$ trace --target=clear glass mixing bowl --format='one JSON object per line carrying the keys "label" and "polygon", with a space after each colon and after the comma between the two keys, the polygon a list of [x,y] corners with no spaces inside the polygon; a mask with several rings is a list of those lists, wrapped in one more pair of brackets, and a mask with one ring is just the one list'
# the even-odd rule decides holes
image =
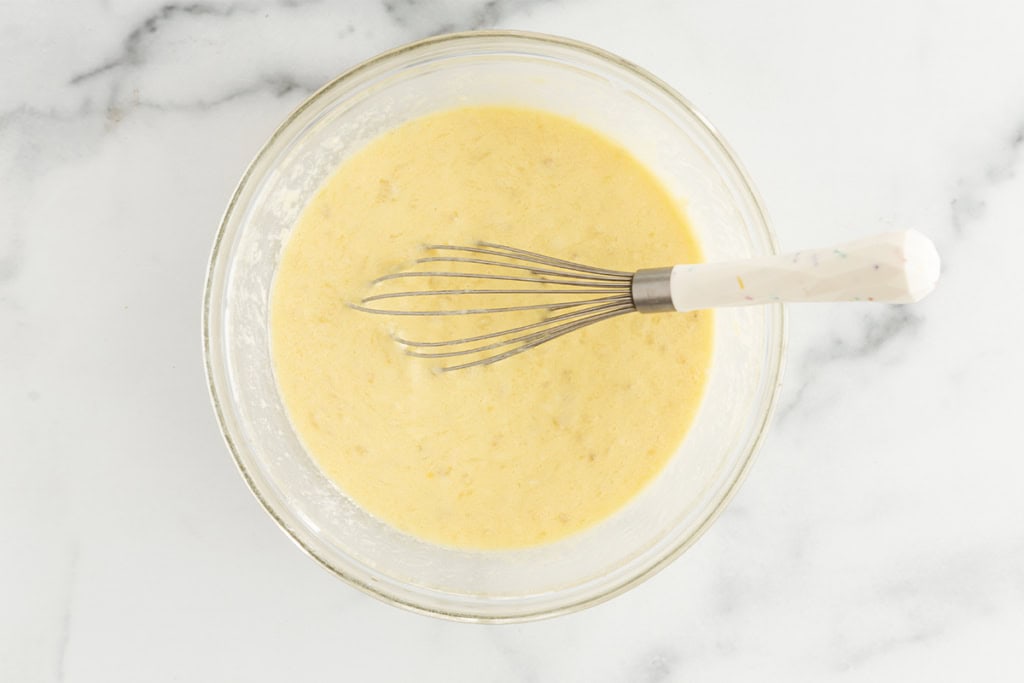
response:
{"label": "clear glass mixing bowl", "polygon": [[[470,621],[517,621],[567,613],[607,599],[646,579],[690,546],[718,515],[737,488],[763,436],[779,385],[784,345],[784,311],[780,305],[718,311],[714,360],[704,401],[694,425],[663,473],[624,509],[590,530],[545,546],[511,551],[468,551],[438,546],[403,534],[364,512],[325,477],[299,443],[276,388],[269,347],[268,315],[270,288],[283,244],[309,198],[348,156],[380,133],[421,115],[453,106],[490,103],[523,105],[565,114],[616,139],[656,173],[687,210],[709,260],[746,258],[775,252],[774,239],[754,189],[720,136],[693,107],[664,83],[630,63],[592,46],[550,36],[513,32],[473,32],[432,38],[387,52],[342,75],[309,98],[275,132],[246,171],[228,205],[213,248],[204,298],[203,332],[206,367],[213,404],[225,438],[244,479],[269,514],[312,558],[351,584],[390,603],[437,616]],[[673,401],[673,396],[651,396],[650,400]]]}

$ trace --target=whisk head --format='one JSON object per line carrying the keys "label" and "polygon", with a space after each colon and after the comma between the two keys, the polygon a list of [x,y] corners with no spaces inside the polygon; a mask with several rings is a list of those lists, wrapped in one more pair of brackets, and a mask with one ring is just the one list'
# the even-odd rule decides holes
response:
{"label": "whisk head", "polygon": [[[427,245],[426,249],[434,254],[416,259],[410,269],[382,276],[373,281],[374,290],[351,308],[368,313],[431,319],[473,317],[479,321],[464,328],[475,332],[455,337],[414,339],[394,336],[409,356],[445,361],[440,370],[449,371],[491,364],[518,354],[585,327],[636,310],[631,292],[633,273],[595,267],[495,243],[480,242],[473,246]],[[404,289],[409,283],[424,284],[420,289]],[[426,325],[438,334],[443,327]]]}

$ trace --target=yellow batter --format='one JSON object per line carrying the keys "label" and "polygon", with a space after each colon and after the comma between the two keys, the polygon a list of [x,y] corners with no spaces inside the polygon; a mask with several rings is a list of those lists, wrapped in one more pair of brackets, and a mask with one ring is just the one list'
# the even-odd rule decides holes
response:
{"label": "yellow batter", "polygon": [[407,357],[389,335],[421,333],[415,326],[465,324],[374,316],[347,307],[366,294],[372,278],[398,270],[421,253],[423,243],[469,244],[483,239],[608,268],[627,270],[701,260],[700,250],[681,212],[656,179],[623,148],[580,124],[546,112],[504,107],[476,107],[451,110],[416,120],[383,135],[345,162],[307,207],[284,250],[272,293],[272,350],[278,384],[293,424],[312,456],[346,494],[369,512],[412,535],[445,545],[486,549],[521,547],[553,541],[599,522],[624,505],[658,473],[680,443],[699,406],[712,349],[712,313],[628,315],[590,327],[491,366],[437,374],[435,362]]}

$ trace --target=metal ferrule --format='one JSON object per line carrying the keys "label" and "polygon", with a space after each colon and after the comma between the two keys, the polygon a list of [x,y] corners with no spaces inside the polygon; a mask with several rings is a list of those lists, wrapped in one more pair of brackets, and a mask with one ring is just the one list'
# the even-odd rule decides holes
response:
{"label": "metal ferrule", "polygon": [[674,311],[670,287],[672,267],[640,269],[634,275],[631,282],[631,295],[636,311],[643,313]]}

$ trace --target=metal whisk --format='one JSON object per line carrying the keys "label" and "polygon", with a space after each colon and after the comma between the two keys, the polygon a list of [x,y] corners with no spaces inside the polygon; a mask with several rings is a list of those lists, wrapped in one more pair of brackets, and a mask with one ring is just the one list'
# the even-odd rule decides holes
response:
{"label": "metal whisk", "polygon": [[[939,272],[939,257],[931,240],[914,230],[877,235],[846,245],[732,262],[646,268],[631,272],[600,268],[495,243],[480,242],[473,246],[434,244],[425,247],[436,254],[415,259],[413,269],[385,275],[373,281],[375,287],[390,281],[442,282],[467,284],[369,294],[351,308],[368,313],[395,316],[453,316],[541,314],[541,319],[513,326],[498,325],[494,332],[436,340],[395,339],[410,356],[432,359],[457,359],[455,364],[440,367],[443,372],[492,364],[591,325],[631,312],[689,311],[715,307],[806,301],[868,301],[903,304],[920,300],[935,287]],[[528,302],[504,306],[466,305],[442,309],[431,307],[431,301],[467,301],[477,297],[527,297]],[[501,286],[486,286],[497,281]]]}

